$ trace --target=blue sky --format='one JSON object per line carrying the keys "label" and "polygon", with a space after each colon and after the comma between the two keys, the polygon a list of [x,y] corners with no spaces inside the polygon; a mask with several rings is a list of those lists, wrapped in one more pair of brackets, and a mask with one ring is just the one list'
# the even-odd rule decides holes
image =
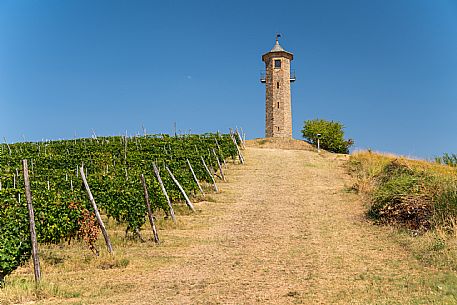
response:
{"label": "blue sky", "polygon": [[457,1],[435,0],[363,0],[267,1],[194,1],[10,0],[0,0],[0,136],[12,141],[84,137],[90,136],[93,130],[100,135],[140,132],[143,124],[149,133],[172,133],[175,121],[179,130],[188,132],[225,131],[230,127],[242,126],[249,138],[264,137],[264,85],[259,82],[259,72],[265,68],[260,56],[272,48],[276,31],[282,33],[281,44],[287,50],[294,53],[292,68],[296,70],[297,80],[292,86],[293,127],[295,137],[299,138],[304,119],[320,118],[342,121],[346,127],[347,136],[355,139],[357,148],[367,148],[427,158],[447,152],[457,153]]}

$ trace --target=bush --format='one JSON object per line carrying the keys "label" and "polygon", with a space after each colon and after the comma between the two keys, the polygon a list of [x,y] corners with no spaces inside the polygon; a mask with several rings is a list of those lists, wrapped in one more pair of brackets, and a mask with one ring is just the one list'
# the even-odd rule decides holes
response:
{"label": "bush", "polygon": [[374,177],[376,186],[371,195],[372,204],[368,212],[369,217],[381,223],[385,223],[398,224],[412,230],[425,231],[431,228],[432,224],[431,220],[433,213],[433,195],[431,191],[433,188],[434,182],[432,177],[418,170],[415,170],[404,163],[394,160],[384,167],[380,174]]}
{"label": "bush", "polygon": [[457,222],[457,176],[454,168],[446,168],[434,163],[418,160],[410,160],[400,157],[388,156],[367,152],[359,152],[351,156],[350,169],[352,174],[357,180],[353,187],[367,198],[367,216],[377,223],[394,225],[420,233],[433,229],[437,229],[447,232],[453,231]]}
{"label": "bush", "polygon": [[457,167],[457,155],[455,154],[450,154],[446,153],[442,155],[444,156],[434,158],[436,159],[434,161],[440,164],[443,164],[454,167]]}
{"label": "bush", "polygon": [[320,145],[321,148],[332,152],[339,153],[349,153],[349,149],[354,143],[353,139],[344,140],[344,127],[341,123],[332,121],[328,121],[320,119],[315,119],[313,120],[308,120],[304,122],[304,127],[302,131],[303,137],[309,142],[314,145],[317,145],[317,134],[321,134]]}

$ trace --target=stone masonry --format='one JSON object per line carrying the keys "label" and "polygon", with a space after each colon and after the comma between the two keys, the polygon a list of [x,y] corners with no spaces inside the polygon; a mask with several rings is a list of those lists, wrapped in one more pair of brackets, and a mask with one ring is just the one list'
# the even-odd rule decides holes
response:
{"label": "stone masonry", "polygon": [[284,50],[279,44],[278,39],[272,50],[261,57],[266,66],[265,79],[261,82],[265,82],[266,88],[266,126],[265,137],[269,137],[292,138],[292,126],[291,103],[291,98],[290,83],[295,79],[291,79],[290,70],[290,62],[293,58],[293,54]]}

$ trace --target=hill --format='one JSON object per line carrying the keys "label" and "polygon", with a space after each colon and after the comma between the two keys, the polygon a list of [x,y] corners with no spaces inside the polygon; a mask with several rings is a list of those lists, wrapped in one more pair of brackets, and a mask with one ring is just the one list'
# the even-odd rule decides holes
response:
{"label": "hill", "polygon": [[[118,250],[115,258],[76,255],[71,247],[62,249],[51,246],[44,250],[48,258],[44,266],[46,279],[39,304],[83,303],[88,304],[355,304],[444,304],[455,302],[457,277],[452,273],[423,264],[395,238],[396,233],[387,227],[374,225],[365,218],[366,208],[358,195],[347,191],[354,181],[347,173],[347,157],[327,153],[319,154],[309,149],[285,149],[252,147],[249,141],[245,153],[246,164],[242,166],[229,164],[226,173],[227,183],[219,183],[220,192],[195,205],[199,216],[190,215],[179,218],[176,225],[158,221],[159,230],[165,226],[167,230],[162,232],[162,244],[154,247],[151,242],[141,243],[125,240],[121,231],[111,223],[110,227]],[[17,284],[0,292],[0,299],[21,302],[38,299],[33,293],[24,293],[24,285],[30,282],[30,265],[20,270],[10,280]],[[61,263],[51,262],[61,259]]]}

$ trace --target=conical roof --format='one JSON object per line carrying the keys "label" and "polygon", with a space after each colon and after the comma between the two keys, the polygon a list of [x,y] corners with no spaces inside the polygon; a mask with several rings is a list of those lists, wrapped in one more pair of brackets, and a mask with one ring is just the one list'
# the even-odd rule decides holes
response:
{"label": "conical roof", "polygon": [[287,52],[280,46],[282,45],[280,45],[278,40],[276,40],[276,42],[274,46],[271,50],[270,52]]}
{"label": "conical roof", "polygon": [[[269,54],[274,53],[278,53],[282,52],[285,57],[290,57],[291,61],[293,58],[293,53],[286,51],[279,43],[278,38],[277,36],[276,42],[274,46],[270,51],[266,53],[262,56],[262,60],[264,60]],[[282,55],[277,54],[280,56]]]}

